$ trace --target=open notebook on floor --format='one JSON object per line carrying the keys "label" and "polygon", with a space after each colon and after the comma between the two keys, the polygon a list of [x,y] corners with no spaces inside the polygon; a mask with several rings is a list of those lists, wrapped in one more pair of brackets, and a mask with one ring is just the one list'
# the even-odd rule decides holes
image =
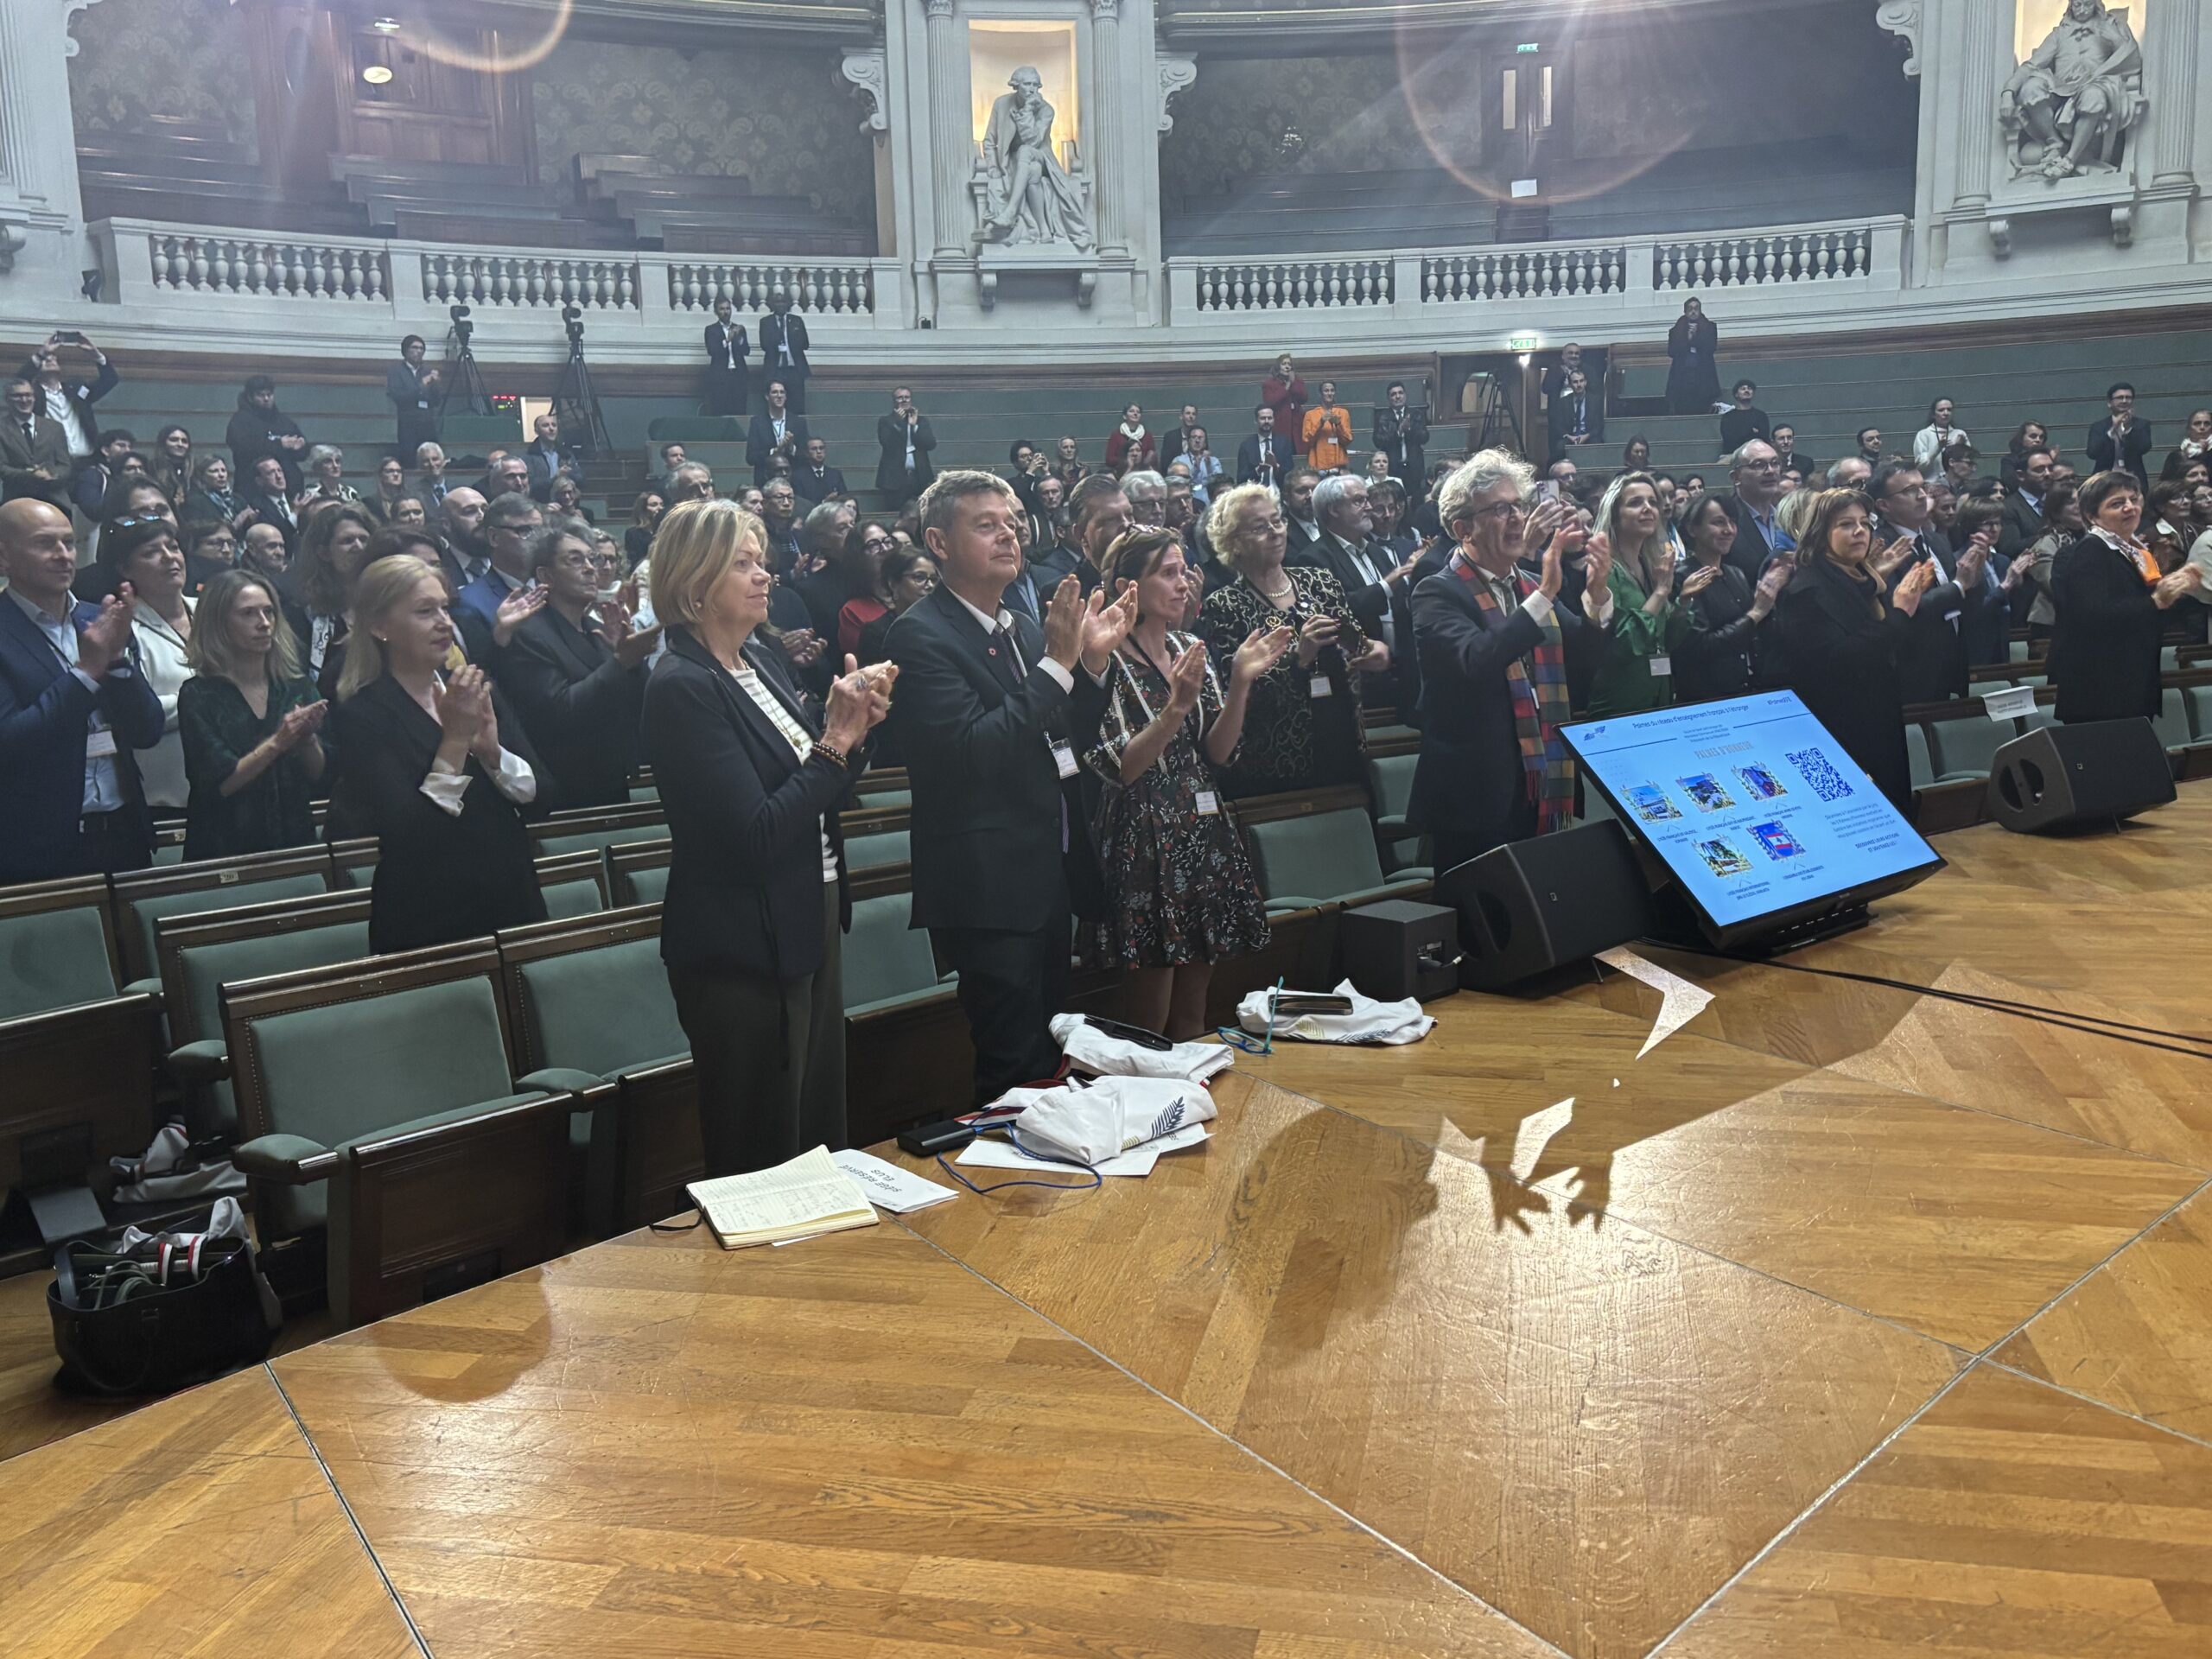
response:
{"label": "open notebook on floor", "polygon": [[781,1165],[768,1169],[689,1184],[687,1192],[724,1249],[740,1249],[876,1224],[876,1211],[863,1190],[835,1163],[826,1147],[818,1147]]}

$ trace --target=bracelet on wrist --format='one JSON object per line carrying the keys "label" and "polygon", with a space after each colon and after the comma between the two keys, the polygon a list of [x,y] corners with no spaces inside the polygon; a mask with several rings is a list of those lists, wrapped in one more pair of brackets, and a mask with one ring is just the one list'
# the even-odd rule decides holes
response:
{"label": "bracelet on wrist", "polygon": [[841,750],[825,741],[817,740],[813,744],[810,752],[810,758],[819,756],[833,761],[842,768],[849,770],[849,759],[847,752]]}

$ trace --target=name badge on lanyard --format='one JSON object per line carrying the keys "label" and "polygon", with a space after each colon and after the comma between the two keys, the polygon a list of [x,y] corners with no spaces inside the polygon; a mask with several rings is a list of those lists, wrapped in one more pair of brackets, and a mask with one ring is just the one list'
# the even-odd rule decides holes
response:
{"label": "name badge on lanyard", "polygon": [[1309,698],[1315,699],[1325,698],[1333,696],[1334,687],[1329,676],[1325,672],[1316,671],[1311,677],[1309,683]]}
{"label": "name badge on lanyard", "polygon": [[1050,746],[1059,779],[1065,780],[1076,777],[1077,770],[1077,764],[1071,746],[1065,740],[1052,740]]}
{"label": "name badge on lanyard", "polygon": [[1195,799],[1196,810],[1199,817],[1217,816],[1220,810],[1217,792],[1211,790],[1201,790],[1196,792]]}

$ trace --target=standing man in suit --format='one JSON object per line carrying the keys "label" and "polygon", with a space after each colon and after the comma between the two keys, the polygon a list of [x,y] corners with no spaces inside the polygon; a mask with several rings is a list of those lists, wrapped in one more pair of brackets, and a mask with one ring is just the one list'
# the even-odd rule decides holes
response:
{"label": "standing man in suit", "polygon": [[58,422],[39,410],[35,383],[21,377],[8,381],[4,389],[5,415],[0,421],[0,501],[31,498],[67,511],[68,483],[73,466],[65,431]]}
{"label": "standing man in suit", "polygon": [[770,292],[770,313],[760,320],[759,327],[766,372],[784,381],[791,413],[804,414],[805,407],[805,383],[810,372],[807,356],[809,340],[804,319],[790,315],[791,301],[788,293],[779,288]]}
{"label": "standing man in suit", "polygon": [[1557,732],[1569,719],[1568,670],[1588,672],[1611,644],[1617,619],[1610,587],[1611,552],[1602,537],[1590,543],[1580,617],[1558,602],[1567,561],[1582,550],[1584,537],[1567,503],[1554,499],[1527,506],[1535,478],[1528,464],[1501,450],[1472,455],[1446,479],[1439,493],[1439,516],[1455,548],[1446,569],[1419,582],[1411,606],[1421,676],[1423,721],[1409,817],[1433,836],[1435,868],[1441,873],[1500,844],[1561,829],[1573,810],[1574,765]]}
{"label": "standing man in suit", "polygon": [[[103,352],[80,333],[57,331],[26,360],[22,372],[34,381],[42,410],[63,428],[73,464],[83,465],[94,454],[99,425],[92,407],[118,386],[120,378]],[[91,382],[67,379],[62,368],[60,348],[69,343],[92,355],[97,372]]]}
{"label": "standing man in suit", "polygon": [[2001,526],[1996,550],[2006,566],[2043,536],[2043,503],[2052,480],[2056,456],[2047,448],[2026,450],[2021,457],[2015,486],[2003,499]]}
{"label": "standing man in suit", "polygon": [[2135,390],[2130,383],[2120,382],[2111,386],[2107,394],[2109,414],[2089,428],[2086,447],[2094,471],[2123,469],[2134,474],[2139,485],[2147,490],[2148,481],[2145,457],[2152,446],[2152,428],[2134,416]]}
{"label": "standing man in suit", "polygon": [[715,299],[713,309],[715,321],[704,327],[704,343],[708,362],[706,383],[709,414],[718,416],[746,416],[749,404],[749,343],[746,327],[734,322],[733,301],[725,296]]}
{"label": "standing man in suit", "polygon": [[1869,488],[1877,511],[1876,544],[1870,563],[1886,548],[1891,557],[1882,565],[1889,582],[1901,582],[1916,563],[1932,566],[1932,579],[1911,615],[1897,663],[1900,686],[1906,705],[1960,698],[1968,694],[1970,635],[1976,630],[1983,607],[2005,601],[1993,582],[1984,581],[1990,540],[1980,537],[1955,554],[1945,533],[1933,523],[1931,497],[1923,472],[1914,461],[1901,458],[1886,462],[1873,474]]}
{"label": "standing man in suit", "polygon": [[1019,502],[1006,482],[988,472],[953,471],[937,479],[920,504],[925,540],[943,572],[938,587],[892,625],[887,643],[899,677],[893,715],[912,785],[912,925],[928,929],[936,949],[958,974],[958,995],[976,1046],[976,1100],[987,1103],[1013,1086],[1058,1073],[1061,1056],[1048,1026],[1064,1001],[1071,962],[1071,884],[1096,902],[1096,857],[1077,782],[1080,755],[1093,744],[1106,702],[1105,673],[1135,617],[1135,588],[1112,606],[1065,579],[1051,592],[1041,626],[1005,607],[1004,592],[1022,573]]}
{"label": "standing man in suit", "polygon": [[1314,512],[1314,492],[1320,480],[1318,471],[1306,462],[1297,462],[1283,472],[1279,496],[1287,522],[1287,563],[1316,563],[1312,555],[1320,533]]}
{"label": "standing man in suit", "polygon": [[937,443],[928,421],[916,408],[910,387],[894,387],[892,412],[879,418],[876,429],[880,454],[874,485],[897,508],[919,497],[937,474],[929,454]]}
{"label": "standing man in suit", "polygon": [[1552,460],[1555,461],[1573,457],[1584,445],[1602,442],[1605,429],[1603,406],[1589,394],[1586,373],[1577,366],[1567,372],[1564,388],[1549,402],[1548,423]]}
{"label": "standing man in suit", "polygon": [[828,463],[825,440],[816,435],[806,441],[804,461],[791,480],[795,493],[810,505],[818,505],[830,497],[849,493],[842,470]]}
{"label": "standing man in suit", "polygon": [[563,474],[575,478],[581,467],[574,449],[563,449],[560,442],[560,425],[557,415],[550,411],[536,418],[533,442],[524,449],[523,458],[526,467],[530,496],[542,504],[549,500],[554,480]]}
{"label": "standing man in suit", "polygon": [[1314,487],[1311,502],[1319,533],[1303,560],[1335,575],[1357,620],[1370,639],[1382,639],[1390,653],[1389,672],[1365,677],[1362,682],[1363,701],[1392,699],[1400,711],[1411,711],[1418,699],[1417,683],[1407,669],[1414,658],[1410,610],[1410,555],[1401,562],[1387,544],[1375,538],[1369,481],[1357,476],[1340,474],[1321,480]]}
{"label": "standing man in suit", "polygon": [[1427,493],[1425,447],[1431,435],[1426,410],[1409,406],[1405,383],[1394,380],[1386,390],[1386,404],[1374,411],[1372,435],[1373,447],[1389,458],[1390,474],[1400,480],[1412,496]]}
{"label": "standing man in suit", "polygon": [[400,359],[387,365],[386,394],[394,409],[397,426],[394,453],[404,461],[416,455],[422,446],[438,437],[441,372],[425,365],[427,343],[422,335],[409,334],[400,342]]}
{"label": "standing man in suit", "polygon": [[1277,431],[1275,409],[1263,403],[1255,409],[1255,430],[1238,448],[1238,483],[1261,483],[1280,493],[1283,474],[1295,459],[1289,439]]}
{"label": "standing man in suit", "polygon": [[1782,494],[1780,459],[1771,444],[1761,438],[1744,442],[1728,459],[1733,491],[1726,503],[1738,531],[1726,561],[1743,573],[1749,585],[1755,588],[1769,559],[1776,553],[1795,549],[1795,541],[1774,515]]}
{"label": "standing man in suit", "polygon": [[99,604],[76,603],[71,589],[77,573],[75,537],[67,513],[47,501],[25,499],[0,504],[0,570],[9,585],[0,601],[0,791],[10,804],[0,818],[0,884],[146,868],[152,860],[152,830],[132,752],[159,744],[165,725],[160,701],[137,671],[132,648],[133,602],[127,590]]}
{"label": "standing man in suit", "polygon": [[787,385],[780,373],[768,379],[766,391],[766,409],[752,416],[748,430],[747,461],[753,467],[754,485],[764,486],[771,477],[772,459],[780,456],[796,471],[797,460],[810,436],[806,422],[789,411]]}

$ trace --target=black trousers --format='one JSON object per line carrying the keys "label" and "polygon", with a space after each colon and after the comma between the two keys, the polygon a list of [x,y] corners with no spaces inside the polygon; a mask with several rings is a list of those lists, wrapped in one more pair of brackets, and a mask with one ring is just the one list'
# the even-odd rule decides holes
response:
{"label": "black trousers", "polygon": [[135,812],[126,809],[103,814],[88,814],[80,818],[74,874],[108,874],[148,868],[152,864],[152,849],[146,841],[143,820]]}
{"label": "black trousers", "polygon": [[1012,1087],[1052,1077],[1060,1067],[1061,1050],[1050,1033],[1049,1020],[1061,1010],[1071,974],[1071,915],[1063,904],[1039,931],[1026,932],[961,928],[930,930],[933,945],[958,976],[957,996],[969,1023],[976,1055],[975,1099],[978,1104],[995,1099]]}
{"label": "black trousers", "polygon": [[690,1043],[696,1076],[705,1174],[710,1178],[771,1167],[822,1144],[838,1150],[846,1146],[845,1037],[837,887],[824,882],[824,961],[814,974],[785,979],[670,969],[669,976],[680,1023]]}
{"label": "black trousers", "polygon": [[1535,804],[1523,793],[1498,832],[1487,834],[1436,830],[1431,835],[1434,869],[1440,876],[1446,871],[1507,842],[1531,838],[1537,834],[1538,819]]}

